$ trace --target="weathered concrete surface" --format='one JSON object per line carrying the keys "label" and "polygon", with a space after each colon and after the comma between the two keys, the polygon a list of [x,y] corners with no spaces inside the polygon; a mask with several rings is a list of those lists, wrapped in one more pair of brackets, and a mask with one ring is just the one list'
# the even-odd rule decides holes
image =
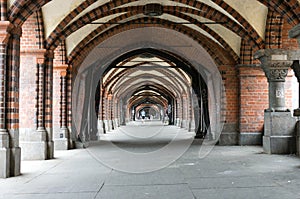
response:
{"label": "weathered concrete surface", "polygon": [[[65,151],[56,151],[54,160],[42,161],[22,161],[22,176],[0,180],[0,198],[21,199],[41,198],[46,199],[60,198],[113,199],[139,199],[144,198],[185,199],[203,198],[207,199],[226,198],[230,199],[234,198],[253,199],[263,198],[282,199],[293,199],[300,198],[300,160],[297,156],[285,155],[268,155],[263,153],[262,147],[252,146],[215,146],[211,152],[201,160],[198,156],[200,147],[196,141],[184,155],[171,164],[159,170],[147,173],[133,174],[117,171],[103,165],[94,152],[101,153],[118,161],[115,157],[115,153],[107,143],[110,139],[122,149],[135,153],[143,153],[158,149],[168,143],[168,136],[173,135],[163,130],[160,136],[137,143],[132,141],[132,137],[128,138],[113,131],[106,136],[102,141],[90,143],[90,148]],[[146,139],[150,132],[159,127],[144,127],[134,126],[137,135]],[[177,127],[164,126],[168,132],[177,131]],[[179,147],[185,143],[177,139]],[[147,163],[152,164],[153,160],[149,159]]]}

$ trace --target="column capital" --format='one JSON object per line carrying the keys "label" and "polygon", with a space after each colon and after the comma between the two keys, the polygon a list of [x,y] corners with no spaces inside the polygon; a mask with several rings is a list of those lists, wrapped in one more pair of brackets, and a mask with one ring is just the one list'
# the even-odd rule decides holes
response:
{"label": "column capital", "polygon": [[63,77],[66,77],[67,75],[67,70],[69,67],[69,66],[65,64],[66,65],[57,65],[53,67],[54,69],[54,71],[57,71],[61,73],[59,74]]}
{"label": "column capital", "polygon": [[291,52],[293,51],[278,49],[264,49],[257,51],[254,55],[254,59],[259,59],[261,62],[261,67],[265,73],[267,78],[268,78],[268,81],[277,82],[284,82],[286,77],[288,73],[288,69],[292,66],[293,61],[291,57]]}

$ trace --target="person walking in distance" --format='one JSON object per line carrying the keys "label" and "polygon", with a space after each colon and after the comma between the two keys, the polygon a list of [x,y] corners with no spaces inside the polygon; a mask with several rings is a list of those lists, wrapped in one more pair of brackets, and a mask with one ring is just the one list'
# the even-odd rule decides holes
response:
{"label": "person walking in distance", "polygon": [[144,123],[145,117],[146,114],[144,110],[142,110],[141,113],[142,119],[142,123]]}

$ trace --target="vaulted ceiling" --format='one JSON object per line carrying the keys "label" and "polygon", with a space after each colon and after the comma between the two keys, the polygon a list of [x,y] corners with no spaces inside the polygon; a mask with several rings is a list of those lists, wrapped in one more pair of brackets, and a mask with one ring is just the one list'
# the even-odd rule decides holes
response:
{"label": "vaulted ceiling", "polygon": [[[254,49],[264,48],[266,36],[266,22],[270,12],[277,13],[282,16],[292,25],[298,24],[300,19],[300,14],[299,0],[290,0],[286,1],[278,0],[168,0],[71,0],[66,1],[56,0],[41,0],[35,1],[11,0],[8,2],[9,12],[9,19],[16,25],[20,25],[35,11],[41,8],[44,26],[45,48],[50,49],[56,48],[63,40],[65,42],[67,53],[71,62],[83,48],[89,48],[89,51],[99,43],[110,36],[131,28],[146,26],[157,26],[176,30],[191,37],[196,40],[209,51],[209,49],[216,49],[219,51],[225,50],[232,59],[237,61],[241,55],[241,46],[244,40]],[[159,5],[159,7],[151,7],[151,4]],[[152,13],[146,13],[152,10]],[[213,54],[217,52],[209,52]]]}

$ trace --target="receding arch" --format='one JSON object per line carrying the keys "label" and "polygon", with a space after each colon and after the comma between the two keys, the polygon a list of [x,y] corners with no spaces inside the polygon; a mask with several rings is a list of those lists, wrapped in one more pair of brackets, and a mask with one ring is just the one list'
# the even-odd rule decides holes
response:
{"label": "receding arch", "polygon": [[[84,100],[87,100],[84,96],[93,95],[96,89],[91,87],[98,84],[99,78],[104,72],[112,64],[113,60],[117,60],[120,56],[133,51],[141,49],[157,49],[158,52],[165,52],[165,53],[179,58],[183,58],[188,63],[195,68],[198,74],[201,74],[206,82],[210,93],[209,97],[210,101],[209,108],[213,114],[210,117],[212,124],[212,132],[219,131],[221,126],[221,109],[222,105],[221,100],[222,94],[224,90],[222,90],[222,80],[217,66],[207,52],[196,42],[190,38],[173,30],[158,28],[145,28],[141,29],[137,29],[124,31],[104,41],[98,47],[94,48],[78,68],[78,72],[75,80],[74,89],[77,89],[79,85],[82,87],[85,83],[89,89],[91,90],[84,90],[79,91],[77,96],[74,96],[74,107],[85,107],[82,109],[73,110],[73,113],[77,111],[82,112],[82,110],[92,110],[95,112],[90,103],[84,103]],[[173,42],[178,42],[178,45],[183,45],[182,48],[177,46],[168,45],[168,41],[156,36],[156,34],[162,34],[162,32],[168,35]],[[123,47],[119,49],[111,48],[104,48],[100,46],[115,46],[119,43]],[[81,97],[83,100],[80,104],[76,102],[76,97]],[[151,35],[152,39],[151,43],[147,37]],[[84,84],[79,84],[80,80],[84,81]],[[129,35],[134,35],[133,38],[127,36]],[[124,56],[121,60],[125,60]],[[129,38],[125,40],[122,38]],[[80,106],[76,106],[77,103]]]}

